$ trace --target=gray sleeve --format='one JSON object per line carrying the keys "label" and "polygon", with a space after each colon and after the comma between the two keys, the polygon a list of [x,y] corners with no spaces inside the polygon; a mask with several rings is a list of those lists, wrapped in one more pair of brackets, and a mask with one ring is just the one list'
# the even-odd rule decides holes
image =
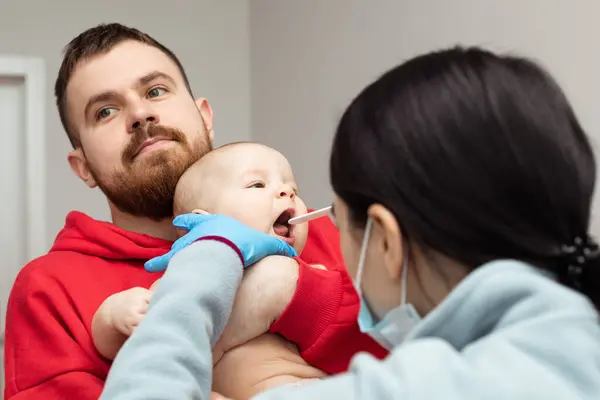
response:
{"label": "gray sleeve", "polygon": [[212,347],[222,332],[231,311],[234,297],[242,278],[243,268],[239,255],[229,245],[216,241],[199,241],[178,252],[171,260],[168,268],[152,297],[146,317],[122,348],[115,359],[108,376],[101,399],[120,400],[209,399],[212,379]]}
{"label": "gray sleeve", "polygon": [[[495,399],[598,399],[598,379],[597,368],[589,367],[595,360],[585,356],[584,352],[597,347],[597,336],[579,337],[585,344],[558,353],[530,346],[531,340],[538,340],[544,333],[539,334],[528,325],[524,337],[510,328],[508,335],[490,335],[459,352],[448,343],[438,338],[424,338],[406,343],[394,349],[383,362],[363,353],[355,356],[347,373],[322,380],[307,382],[303,385],[288,385],[268,390],[252,398],[252,400],[324,400],[339,399],[350,400],[442,399],[446,400]],[[568,352],[580,352],[580,357],[564,356]],[[556,338],[556,343],[567,343],[570,338]],[[559,354],[561,358],[551,359],[555,354]],[[569,365],[569,358],[576,361]]]}

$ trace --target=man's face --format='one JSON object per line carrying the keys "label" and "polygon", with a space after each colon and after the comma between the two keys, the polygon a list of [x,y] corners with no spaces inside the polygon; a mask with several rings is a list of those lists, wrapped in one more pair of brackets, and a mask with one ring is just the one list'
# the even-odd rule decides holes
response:
{"label": "man's face", "polygon": [[172,200],[176,183],[183,172],[195,161],[211,150],[212,132],[212,113],[206,100],[195,102],[188,91],[183,77],[176,64],[158,49],[135,41],[127,41],[120,44],[107,53],[82,62],[76,68],[67,87],[67,106],[70,123],[80,138],[81,148],[74,151],[68,157],[74,171],[90,187],[99,186],[113,204],[123,212],[136,216],[158,220],[172,216]]}

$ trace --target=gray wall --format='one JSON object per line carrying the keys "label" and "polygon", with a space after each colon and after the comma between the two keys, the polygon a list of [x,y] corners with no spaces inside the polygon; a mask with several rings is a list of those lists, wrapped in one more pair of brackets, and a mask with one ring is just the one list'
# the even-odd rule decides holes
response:
{"label": "gray wall", "polygon": [[[289,157],[297,174],[305,200],[313,207],[324,206],[332,201],[328,181],[328,154],[334,128],[341,113],[353,96],[369,82],[394,65],[418,53],[453,44],[478,44],[534,56],[547,66],[560,82],[572,101],[585,127],[597,143],[600,138],[600,113],[597,109],[600,90],[600,23],[600,2],[593,0],[508,0],[498,1],[476,0],[355,0],[252,0],[250,9],[251,23],[251,59],[252,129],[253,139],[276,147]],[[594,221],[596,233],[600,225],[597,216]],[[596,202],[595,215],[600,210]]]}
{"label": "gray wall", "polygon": [[161,0],[120,0],[91,1],[55,0],[50,1],[30,0],[0,0],[0,54],[12,54],[44,57],[47,67],[47,213],[48,217],[47,230],[49,245],[63,224],[67,212],[73,209],[84,211],[97,218],[108,219],[109,215],[105,199],[98,190],[90,190],[72,174],[66,159],[70,146],[59,120],[53,97],[53,86],[60,63],[62,49],[71,39],[82,31],[102,22],[121,22],[147,32],[175,52],[185,67],[190,79],[195,95],[209,98],[215,113],[215,139],[218,143],[250,139],[249,31],[247,2],[215,0],[175,0],[169,3]]}
{"label": "gray wall", "polygon": [[250,138],[276,147],[289,157],[299,178],[303,195],[311,207],[318,207],[331,202],[327,163],[332,134],[339,116],[352,97],[370,81],[390,67],[419,52],[457,43],[487,45],[493,48],[532,54],[544,63],[558,79],[569,95],[584,125],[597,142],[600,137],[600,114],[595,109],[600,88],[600,48],[597,40],[600,36],[600,2],[593,0],[506,0],[502,1],[458,0],[447,1],[431,0],[186,0],[173,1],[145,0],[117,1],[29,0],[0,0],[0,53],[42,56],[47,62],[47,123],[48,239],[50,243],[63,224],[66,212],[77,208],[99,218],[109,218],[105,200],[98,191],[89,190],[72,175],[66,160],[69,145],[55,110],[52,88],[61,57],[61,49],[76,33],[101,22],[122,22],[150,33],[177,53],[187,70],[195,93],[208,98],[214,107],[217,144]]}

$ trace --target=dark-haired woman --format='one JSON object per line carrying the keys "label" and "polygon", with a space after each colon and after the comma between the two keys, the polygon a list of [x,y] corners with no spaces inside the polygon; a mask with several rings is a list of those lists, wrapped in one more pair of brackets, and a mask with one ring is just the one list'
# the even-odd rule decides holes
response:
{"label": "dark-haired woman", "polygon": [[[387,72],[358,95],[344,113],[333,141],[330,169],[335,214],[345,260],[363,302],[358,321],[361,329],[392,351],[384,361],[357,354],[348,373],[296,387],[282,387],[260,394],[256,399],[600,399],[600,328],[597,309],[600,305],[600,252],[589,231],[596,166],[590,143],[559,86],[537,64],[523,58],[497,55],[478,48],[454,48],[418,56]],[[230,224],[228,229],[213,227],[195,232],[198,238],[221,240],[210,247],[200,241],[179,252],[170,264],[144,326],[124,347],[108,378],[105,398],[141,398],[139,387],[173,389],[173,399],[178,388],[188,387],[189,398],[208,398],[210,391],[210,347],[200,352],[198,343],[214,343],[221,332],[212,323],[225,312],[213,298],[232,299],[242,270],[237,234]],[[174,324],[173,334],[159,339],[187,351],[189,357],[172,357],[168,352],[142,357],[156,342],[155,332],[167,318]],[[190,294],[207,275],[218,277],[192,300],[177,294],[189,289]],[[208,262],[190,267],[190,258],[208,260],[214,252],[219,253],[219,266]],[[173,319],[174,311],[193,318]],[[140,385],[127,385],[132,376]],[[164,285],[169,279],[180,286]],[[205,224],[200,215],[196,225]],[[263,239],[256,236],[257,247]]]}

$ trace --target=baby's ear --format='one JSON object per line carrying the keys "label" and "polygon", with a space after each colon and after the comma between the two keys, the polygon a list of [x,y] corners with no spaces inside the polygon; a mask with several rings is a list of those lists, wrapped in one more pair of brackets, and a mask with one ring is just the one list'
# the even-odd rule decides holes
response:
{"label": "baby's ear", "polygon": [[194,214],[199,214],[203,215],[210,214],[208,211],[201,209],[195,209],[190,212]]}

